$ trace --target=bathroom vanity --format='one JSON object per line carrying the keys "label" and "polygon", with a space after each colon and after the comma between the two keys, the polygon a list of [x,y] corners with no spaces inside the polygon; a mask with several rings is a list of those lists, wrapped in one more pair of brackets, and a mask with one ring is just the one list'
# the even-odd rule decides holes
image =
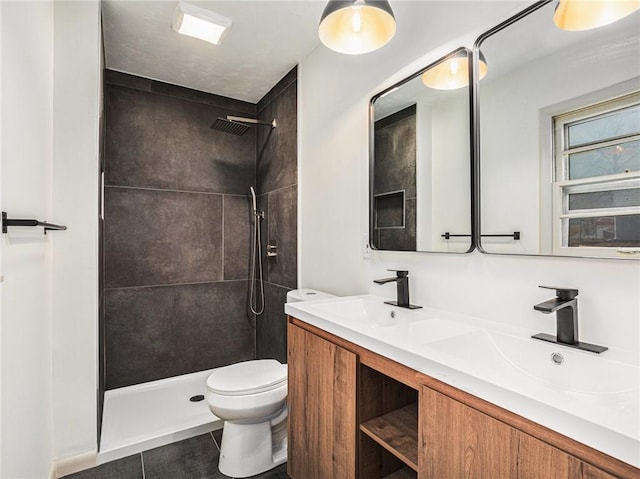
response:
{"label": "bathroom vanity", "polygon": [[[491,382],[474,377],[442,359],[437,352],[439,346],[454,338],[464,345],[464,335],[474,335],[467,324],[441,319],[430,314],[411,312],[385,305],[376,297],[366,296],[286,306],[288,321],[289,406],[289,444],[288,473],[292,479],[461,478],[640,478],[640,470],[632,464],[637,457],[620,461],[621,456],[637,454],[638,441],[623,434],[616,438],[616,431],[572,420],[566,413],[539,404],[524,387],[515,395],[498,392],[492,402]],[[597,433],[596,443],[586,444],[572,432],[582,429],[585,434]],[[421,346],[421,360],[417,359],[417,340],[421,335],[432,343]],[[603,452],[597,440],[605,441],[614,449]],[[406,350],[397,342],[403,335],[406,340]],[[627,399],[636,400],[638,391],[632,391]],[[577,402],[568,406],[569,410],[582,408]],[[497,373],[509,376],[507,370]]]}

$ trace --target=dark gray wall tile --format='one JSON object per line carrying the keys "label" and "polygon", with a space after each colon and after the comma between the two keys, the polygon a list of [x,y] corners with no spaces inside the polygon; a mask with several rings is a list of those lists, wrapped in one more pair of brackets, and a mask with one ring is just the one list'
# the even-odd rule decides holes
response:
{"label": "dark gray wall tile", "polygon": [[130,286],[168,284],[222,280],[222,196],[206,194],[188,194],[176,192],[122,188],[105,188],[105,288]]}
{"label": "dark gray wall tile", "polygon": [[[375,130],[375,150],[374,193],[379,194],[404,190],[404,228],[398,229],[380,229],[375,232],[374,243],[378,249],[408,251],[414,251],[416,247],[416,123],[415,106],[411,106],[377,122]],[[395,198],[401,202],[393,206],[393,196],[384,197],[380,196],[376,203],[377,225],[382,226],[386,225],[393,226],[402,224],[403,203],[401,198]]]}
{"label": "dark gray wall tile", "polygon": [[381,229],[377,230],[378,234],[378,240],[376,247],[383,250],[406,251],[416,251],[416,199],[405,199],[405,228],[395,229]]}
{"label": "dark gray wall tile", "polygon": [[265,310],[263,314],[256,319],[256,355],[258,359],[276,359],[284,364],[287,360],[287,322],[284,310],[284,305],[286,302],[286,294],[290,289],[281,287],[270,283],[265,283]]}
{"label": "dark gray wall tile", "polygon": [[251,198],[238,196],[224,196],[223,200],[224,204],[224,280],[245,279],[249,278],[249,268],[253,234],[253,219]]}
{"label": "dark gray wall tile", "polygon": [[262,99],[260,99],[257,105],[257,111],[260,112],[262,111],[281,94],[284,90],[288,88],[292,83],[297,81],[297,66],[295,66],[268,92],[264,96]]}
{"label": "dark gray wall tile", "polygon": [[[106,184],[133,188],[107,188],[105,202],[105,286],[107,290],[105,296],[105,361],[106,388],[112,388],[182,374],[250,359],[255,356],[255,331],[247,316],[249,243],[250,238],[248,188],[256,184],[256,148],[255,127],[240,137],[209,129],[215,119],[230,114],[255,117],[256,105],[115,72],[106,73],[105,104],[106,126],[105,156]],[[126,286],[143,286],[176,283],[190,284],[160,288],[112,289]],[[222,196],[191,193],[187,191],[239,194],[245,197],[227,196],[224,208]],[[219,281],[224,278],[245,280],[231,283],[193,284]],[[226,252],[223,245],[223,223],[226,227]]]}
{"label": "dark gray wall tile", "polygon": [[266,128],[259,128],[257,141],[258,187],[260,193],[267,193],[285,187],[297,184],[297,82],[293,82],[277,97],[259,113],[259,118],[266,121],[270,121],[275,118],[278,126],[273,130]]}
{"label": "dark gray wall tile", "polygon": [[161,94],[181,99],[218,107],[229,110],[234,114],[248,115],[254,118],[257,112],[256,105],[245,101],[230,98],[217,95],[157,81],[151,81],[150,91]]}
{"label": "dark gray wall tile", "polygon": [[64,476],[65,479],[143,479],[142,461],[140,453],[117,460],[106,463],[91,469],[86,470],[70,475]]}
{"label": "dark gray wall tile", "polygon": [[246,312],[247,296],[247,281],[233,281],[203,284],[141,288],[113,289],[105,291],[105,306],[107,319],[105,344],[107,361],[106,386],[110,389],[226,365],[254,358],[255,347],[255,331],[248,321]]}
{"label": "dark gray wall tile", "polygon": [[276,191],[268,195],[268,241],[276,241],[278,257],[272,259],[267,257],[266,266],[266,275],[269,282],[284,286],[292,289],[297,287],[297,185]]}
{"label": "dark gray wall tile", "polygon": [[[172,191],[107,188],[105,235],[105,288],[105,325],[106,386],[112,388],[210,368],[254,358],[256,333],[247,310],[249,247],[251,236],[248,188],[256,184],[259,169],[260,208],[268,214],[261,227],[264,247],[269,236],[278,241],[279,262],[265,266],[265,276],[287,287],[296,287],[297,255],[296,195],[297,163],[297,69],[293,69],[260,101],[261,118],[279,121],[276,130],[252,127],[242,138],[209,129],[215,119],[229,114],[254,117],[259,106],[116,72],[106,73],[105,104],[106,125],[105,154],[106,181],[107,185]],[[286,322],[283,311],[287,288],[266,285],[268,316],[277,318],[263,323],[257,337],[264,337],[262,352],[286,362]],[[217,281],[224,278],[244,281],[123,289],[113,287]],[[191,194],[186,191],[224,193],[224,205],[219,196]]]}
{"label": "dark gray wall tile", "polygon": [[196,371],[230,364],[255,358],[255,331],[253,321],[247,314],[248,284],[247,280],[197,285],[186,288],[175,303],[179,311],[187,311],[183,317],[177,337],[178,343],[174,347],[186,371]]}
{"label": "dark gray wall tile", "polygon": [[268,281],[268,268],[267,247],[269,232],[269,220],[270,216],[269,211],[269,199],[267,194],[258,196],[257,200],[258,204],[258,210],[264,212],[264,217],[261,222],[261,242],[262,262],[264,279]]}
{"label": "dark gray wall tile", "polygon": [[375,222],[376,228],[402,227],[405,226],[406,219],[405,202],[405,195],[401,192],[396,193],[384,194],[375,197]]}
{"label": "dark gray wall tile", "polygon": [[[294,68],[258,103],[259,118],[269,121],[275,118],[277,122],[277,128],[271,131],[264,129],[258,130],[257,153],[258,175],[258,187],[261,194],[259,203],[266,216],[263,225],[263,234],[264,270],[267,281],[265,285],[265,313],[256,319],[256,354],[258,358],[274,358],[286,363],[286,317],[284,313],[284,306],[287,290],[297,287],[297,73],[297,68]],[[278,248],[278,256],[274,259],[266,258],[266,244],[275,242]]]}
{"label": "dark gray wall tile", "polygon": [[126,186],[247,195],[249,187],[255,185],[255,127],[242,136],[224,133],[210,128],[215,119],[234,112],[217,107],[158,94],[108,84],[105,90],[106,133],[105,154],[105,180],[108,185]]}
{"label": "dark gray wall tile", "polygon": [[404,190],[407,198],[416,198],[416,114],[403,117],[397,121],[375,130],[375,151],[374,188],[375,194]]}
{"label": "dark gray wall tile", "polygon": [[134,89],[144,91],[150,91],[152,80],[112,70],[105,69],[104,74],[104,83],[108,85],[117,85]]}
{"label": "dark gray wall tile", "polygon": [[192,89],[150,79],[112,70],[106,69],[104,72],[104,82],[108,85],[117,85],[143,91],[152,92],[181,99],[227,109],[238,114],[242,114],[255,117],[257,110],[257,105],[252,103]]}
{"label": "dark gray wall tile", "polygon": [[145,472],[145,479],[226,479],[219,471],[217,467],[219,457],[219,453],[210,434],[206,434],[143,452],[143,456]]}

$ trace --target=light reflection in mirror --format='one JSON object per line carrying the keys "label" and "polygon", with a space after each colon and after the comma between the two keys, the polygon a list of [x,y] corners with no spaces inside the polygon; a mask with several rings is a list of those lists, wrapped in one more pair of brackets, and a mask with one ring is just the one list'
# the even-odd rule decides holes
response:
{"label": "light reflection in mirror", "polygon": [[[373,98],[371,109],[371,136],[370,239],[373,247],[381,250],[465,253],[472,250],[471,225],[470,163],[469,97],[468,50],[460,49]],[[426,87],[423,78],[455,57],[458,62],[458,73],[462,71],[466,76],[466,81],[456,89],[438,89]]]}

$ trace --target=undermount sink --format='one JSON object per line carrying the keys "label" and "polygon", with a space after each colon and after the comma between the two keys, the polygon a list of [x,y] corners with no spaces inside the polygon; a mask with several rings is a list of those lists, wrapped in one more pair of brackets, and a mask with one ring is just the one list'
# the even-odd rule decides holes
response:
{"label": "undermount sink", "polygon": [[463,335],[430,343],[425,346],[446,355],[454,362],[465,369],[474,368],[478,374],[487,373],[491,375],[538,382],[554,390],[587,396],[614,396],[619,398],[638,391],[640,380],[640,369],[632,365],[610,360],[592,353],[578,351],[532,339],[519,337],[486,330],[478,330]]}

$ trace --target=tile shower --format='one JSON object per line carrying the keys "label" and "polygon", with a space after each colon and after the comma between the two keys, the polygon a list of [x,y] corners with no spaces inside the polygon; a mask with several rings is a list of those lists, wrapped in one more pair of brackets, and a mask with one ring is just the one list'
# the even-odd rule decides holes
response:
{"label": "tile shower", "polygon": [[[286,363],[286,319],[283,313],[283,306],[288,291],[297,287],[297,88],[297,71],[294,69],[281,80],[257,105],[259,118],[268,121],[276,117],[278,124],[276,130],[261,129],[257,131],[258,140],[257,157],[257,175],[259,198],[259,209],[265,211],[265,220],[263,224],[263,242],[270,241],[277,245],[278,256],[274,259],[265,257],[264,265],[265,291],[265,310],[262,321],[257,321],[256,350],[257,359],[276,358],[282,363]],[[266,244],[261,251],[266,251]]]}
{"label": "tile shower", "polygon": [[373,242],[378,249],[408,251],[416,251],[416,216],[417,212],[416,197],[416,106],[415,104],[375,122],[375,160],[376,164],[374,193],[375,197],[375,226]]}
{"label": "tile shower", "polygon": [[[104,207],[101,336],[101,391],[182,375],[255,358],[274,358],[286,362],[286,319],[282,310],[287,291],[297,286],[297,72],[294,67],[257,105],[112,71],[105,71]],[[257,188],[260,209],[267,215],[262,225],[263,257],[267,241],[278,245],[278,257],[264,260],[265,312],[255,319],[247,310],[251,229],[250,185]],[[278,121],[276,130],[251,128],[241,137],[209,129],[216,118],[234,115]]]}

